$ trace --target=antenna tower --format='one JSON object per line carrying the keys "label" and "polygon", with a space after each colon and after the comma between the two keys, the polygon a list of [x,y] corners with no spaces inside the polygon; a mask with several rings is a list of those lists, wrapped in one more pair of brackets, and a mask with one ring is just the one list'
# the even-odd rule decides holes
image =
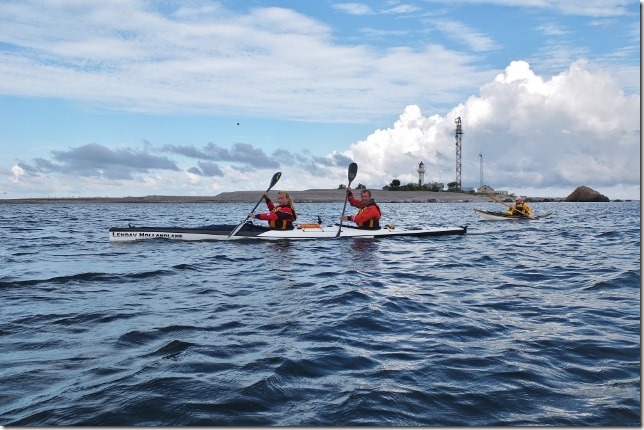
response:
{"label": "antenna tower", "polygon": [[481,153],[479,154],[480,160],[480,187],[484,186],[483,185],[483,157]]}
{"label": "antenna tower", "polygon": [[461,190],[462,186],[461,179],[461,137],[463,133],[461,126],[461,120],[460,116],[455,120],[456,126],[456,130],[455,134],[456,140],[456,182],[457,190]]}

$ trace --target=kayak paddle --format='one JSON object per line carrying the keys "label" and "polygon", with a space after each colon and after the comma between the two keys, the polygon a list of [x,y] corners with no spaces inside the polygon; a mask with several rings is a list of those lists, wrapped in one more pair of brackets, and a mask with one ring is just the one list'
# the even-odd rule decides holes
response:
{"label": "kayak paddle", "polygon": [[[282,173],[280,172],[276,172],[272,177],[270,185],[266,191],[267,192],[271,190],[274,185],[278,182],[280,178]],[[228,237],[228,239],[231,239],[243,226],[249,218],[247,215],[246,219],[233,230]],[[264,197],[262,196],[259,200],[255,206],[250,212],[254,212]]]}
{"label": "kayak paddle", "polygon": [[[353,162],[349,165],[348,172],[348,188],[350,187],[351,183],[355,177],[357,173],[358,165],[354,162]],[[346,208],[348,197],[348,192],[345,196],[345,200],[343,209],[341,217],[344,216]],[[338,230],[335,237],[337,238],[339,237],[341,233],[342,224],[342,220],[341,218]]]}

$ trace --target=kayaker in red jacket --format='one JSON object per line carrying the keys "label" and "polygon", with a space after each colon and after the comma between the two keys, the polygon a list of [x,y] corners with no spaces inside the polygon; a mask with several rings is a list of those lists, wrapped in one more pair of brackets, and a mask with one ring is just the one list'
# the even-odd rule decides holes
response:
{"label": "kayaker in red jacket", "polygon": [[381,217],[381,211],[379,207],[371,196],[371,192],[366,189],[362,189],[360,194],[361,200],[355,198],[351,189],[347,188],[348,201],[353,206],[359,208],[357,215],[341,216],[341,220],[346,220],[355,222],[358,226],[358,227],[370,229],[380,229],[379,220]]}
{"label": "kayaker in red jacket", "polygon": [[278,191],[278,204],[276,207],[270,199],[267,192],[263,193],[269,213],[261,213],[255,214],[250,212],[247,217],[268,221],[271,229],[286,230],[290,230],[294,228],[293,223],[297,217],[295,209],[289,193],[282,191]]}

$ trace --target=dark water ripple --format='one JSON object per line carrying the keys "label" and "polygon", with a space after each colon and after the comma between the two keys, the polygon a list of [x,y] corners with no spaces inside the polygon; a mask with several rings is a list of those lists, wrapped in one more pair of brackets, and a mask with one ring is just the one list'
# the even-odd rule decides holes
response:
{"label": "dark water ripple", "polygon": [[[496,209],[495,204],[384,204],[382,209],[400,225],[470,225],[466,236],[425,239],[355,240],[248,243],[158,243],[108,244],[106,228],[112,225],[199,225],[231,222],[229,213],[246,214],[246,205],[94,205],[0,206],[0,237],[5,245],[0,251],[0,425],[100,425],[123,426],[171,425],[382,426],[545,425],[568,426],[639,426],[641,421],[641,305],[640,202],[600,204],[536,203],[536,212],[555,212],[550,220],[527,223],[479,223],[472,208]],[[340,208],[329,204],[300,204],[300,218],[334,221]]]}

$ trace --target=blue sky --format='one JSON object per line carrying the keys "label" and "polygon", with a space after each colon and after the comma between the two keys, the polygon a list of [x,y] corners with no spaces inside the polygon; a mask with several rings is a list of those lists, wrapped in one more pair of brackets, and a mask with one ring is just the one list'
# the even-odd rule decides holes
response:
{"label": "blue sky", "polygon": [[377,189],[397,179],[404,183],[418,180],[416,169],[422,160],[426,169],[425,180],[446,183],[455,180],[455,118],[461,117],[463,128],[461,175],[464,187],[479,187],[481,180],[496,189],[532,196],[564,197],[584,184],[614,199],[640,199],[640,4],[623,0],[432,0],[349,2],[331,1],[181,1],[107,0],[13,1],[0,1],[0,198],[40,197],[176,195],[213,195],[232,190],[264,190],[276,170],[283,173],[277,189],[335,188],[346,181],[347,165],[353,160],[360,166],[355,182]]}

